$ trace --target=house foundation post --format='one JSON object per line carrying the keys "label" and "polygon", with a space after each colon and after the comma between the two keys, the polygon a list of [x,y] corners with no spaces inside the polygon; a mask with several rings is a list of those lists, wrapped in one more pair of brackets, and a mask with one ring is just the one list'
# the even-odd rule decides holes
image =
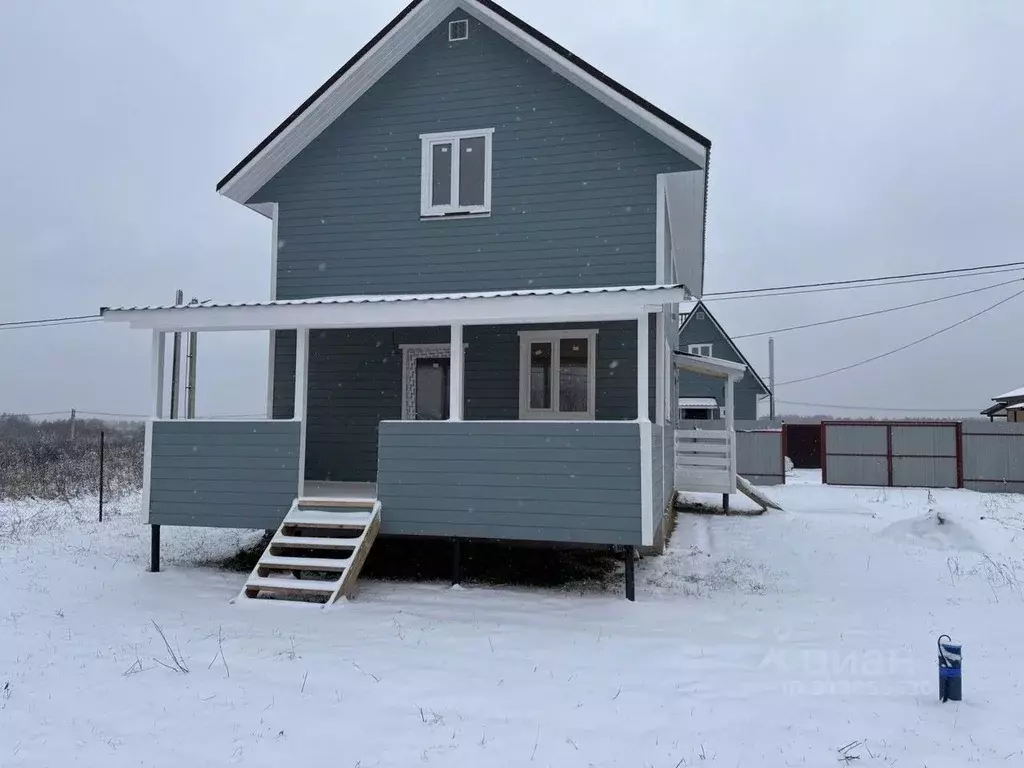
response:
{"label": "house foundation post", "polygon": [[155,573],[160,571],[160,535],[161,525],[151,525],[151,563],[150,568],[151,572]]}
{"label": "house foundation post", "polygon": [[461,549],[460,538],[452,538],[452,560],[451,581],[453,586],[461,583],[462,570],[461,561]]}
{"label": "house foundation post", "polygon": [[632,545],[625,548],[625,595],[627,600],[635,602],[635,549]]}

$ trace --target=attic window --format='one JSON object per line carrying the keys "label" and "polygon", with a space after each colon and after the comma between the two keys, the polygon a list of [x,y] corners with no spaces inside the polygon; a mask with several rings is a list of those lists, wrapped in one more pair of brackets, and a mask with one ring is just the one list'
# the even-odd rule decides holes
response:
{"label": "attic window", "polygon": [[688,354],[706,357],[712,357],[712,344],[701,343],[703,344],[690,344],[688,347]]}
{"label": "attic window", "polygon": [[457,20],[449,23],[449,42],[463,41],[469,39],[469,24],[468,20]]}
{"label": "attic window", "polygon": [[421,217],[428,218],[472,214],[488,214],[491,208],[491,177],[493,128],[467,131],[421,135],[422,150],[421,187]]}

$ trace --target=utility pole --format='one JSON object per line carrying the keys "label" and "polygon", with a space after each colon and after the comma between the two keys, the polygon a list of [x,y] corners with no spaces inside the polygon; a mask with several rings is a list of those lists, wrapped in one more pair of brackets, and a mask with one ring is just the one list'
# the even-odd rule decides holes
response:
{"label": "utility pole", "polygon": [[72,408],[70,412],[70,440],[73,442],[75,438],[76,426],[76,409]]}
{"label": "utility pole", "polygon": [[[170,419],[178,419],[179,398],[181,343],[181,332],[175,332],[173,336],[171,377],[170,400]],[[176,293],[175,305],[179,306],[183,304],[183,291],[179,289]]]}
{"label": "utility pole", "polygon": [[774,340],[771,336],[768,341],[769,347],[769,369],[770,409],[770,419],[775,419],[776,415],[775,384],[775,370],[774,347]]}
{"label": "utility pole", "polygon": [[193,331],[188,334],[187,362],[186,407],[186,419],[195,419],[196,389],[197,365],[197,348],[198,336],[197,332]]}

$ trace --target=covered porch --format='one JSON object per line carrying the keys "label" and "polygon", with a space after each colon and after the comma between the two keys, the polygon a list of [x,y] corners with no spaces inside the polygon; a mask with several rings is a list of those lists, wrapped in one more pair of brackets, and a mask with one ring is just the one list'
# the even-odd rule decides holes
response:
{"label": "covered porch", "polygon": [[[737,491],[737,463],[734,406],[734,384],[745,375],[747,369],[744,364],[716,358],[678,352],[673,355],[673,364],[678,371],[695,373],[724,380],[724,429],[676,429],[674,437],[674,469],[675,485],[678,490],[723,494],[723,507],[728,511],[728,496]],[[680,420],[685,417],[681,411]]]}
{"label": "covered porch", "polygon": [[[685,289],[674,286],[625,287],[396,296],[354,296],[291,301],[104,309],[102,317],[152,331],[153,412],[146,426],[144,498],[150,525],[183,525],[276,528],[296,498],[326,505],[332,500],[381,501],[381,534],[513,540],[592,545],[656,546],[672,488],[671,429],[675,415],[670,343],[664,320],[677,304],[687,302]],[[265,329],[274,332],[272,387],[267,419],[225,422],[167,419],[165,362],[166,336],[176,332],[222,332]],[[363,379],[364,389],[389,393],[363,415],[349,411],[331,425],[322,416],[354,390],[328,394],[344,361],[317,353],[320,344],[348,347],[347,341],[387,333],[392,350],[369,344],[388,372],[385,380]],[[424,358],[434,362],[445,360],[443,382],[431,373],[417,383],[433,392],[430,403],[409,386],[410,362]],[[332,459],[331,446],[346,444],[345,432],[363,429],[364,446],[353,447],[364,463]],[[503,338],[506,342],[499,366],[491,348]],[[397,340],[434,335],[428,344]]]}

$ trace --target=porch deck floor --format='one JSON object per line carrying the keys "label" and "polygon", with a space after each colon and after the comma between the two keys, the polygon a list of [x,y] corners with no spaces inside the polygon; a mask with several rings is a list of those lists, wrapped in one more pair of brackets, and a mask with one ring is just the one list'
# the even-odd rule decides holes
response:
{"label": "porch deck floor", "polygon": [[377,497],[376,483],[351,482],[307,481],[304,486],[302,500],[370,502],[376,501]]}

